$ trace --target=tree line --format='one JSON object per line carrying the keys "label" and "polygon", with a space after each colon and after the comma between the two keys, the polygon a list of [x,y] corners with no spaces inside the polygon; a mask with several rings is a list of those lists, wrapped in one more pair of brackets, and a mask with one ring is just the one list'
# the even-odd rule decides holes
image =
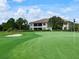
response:
{"label": "tree line", "polygon": [[[14,19],[15,18],[11,18],[6,22],[1,24],[0,27],[0,31],[17,31],[17,30],[21,31],[25,31],[29,30],[29,25],[27,20],[22,18]],[[48,26],[48,27],[52,27],[53,30],[62,30],[63,23],[64,24],[68,22],[70,23],[70,25],[69,23],[70,27],[69,31],[74,31],[75,28],[75,31],[79,31],[79,24],[77,23],[76,23],[69,21],[64,21],[66,20],[60,17],[54,16],[50,18],[49,17]]]}
{"label": "tree line", "polygon": [[16,21],[14,18],[10,18],[7,22],[1,24],[0,27],[0,31],[11,31],[16,30],[14,31],[19,30],[25,30],[25,31],[29,29],[28,21],[26,19],[20,18],[19,17]]}
{"label": "tree line", "polygon": [[76,20],[71,21],[67,21],[64,19],[60,17],[54,16],[50,18],[49,17],[48,25],[50,28],[51,26],[53,30],[62,30],[63,23],[64,24],[70,23],[69,24],[69,30],[67,31],[79,31],[79,24],[74,22]]}

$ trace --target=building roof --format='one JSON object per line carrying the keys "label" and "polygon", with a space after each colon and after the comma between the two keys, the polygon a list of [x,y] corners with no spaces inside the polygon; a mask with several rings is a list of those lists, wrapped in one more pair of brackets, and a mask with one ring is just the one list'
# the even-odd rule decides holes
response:
{"label": "building roof", "polygon": [[[42,19],[35,21],[29,23],[29,24],[32,23],[48,23],[49,19],[45,18],[47,19]],[[74,23],[73,22],[65,20],[64,19],[64,24],[70,23]]]}
{"label": "building roof", "polygon": [[50,19],[42,19],[40,20],[38,20],[30,23],[48,23],[48,20]]}

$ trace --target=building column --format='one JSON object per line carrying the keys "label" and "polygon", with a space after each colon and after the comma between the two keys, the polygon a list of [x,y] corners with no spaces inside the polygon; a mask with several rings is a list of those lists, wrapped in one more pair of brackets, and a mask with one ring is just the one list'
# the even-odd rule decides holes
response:
{"label": "building column", "polygon": [[34,24],[32,24],[32,30],[34,30]]}
{"label": "building column", "polygon": [[42,30],[44,30],[43,26],[43,22],[42,25]]}
{"label": "building column", "polygon": [[67,25],[67,30],[69,30],[69,22]]}

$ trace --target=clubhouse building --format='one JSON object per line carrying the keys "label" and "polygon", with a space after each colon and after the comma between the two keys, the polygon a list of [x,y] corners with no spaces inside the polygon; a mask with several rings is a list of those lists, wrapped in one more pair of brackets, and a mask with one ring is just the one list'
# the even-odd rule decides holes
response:
{"label": "clubhouse building", "polygon": [[[40,20],[39,20],[32,22],[29,23],[30,26],[30,30],[52,30],[52,27],[48,27],[48,23],[49,19],[42,19]],[[62,30],[69,30],[70,24],[70,23],[66,21],[67,22],[63,23]]]}

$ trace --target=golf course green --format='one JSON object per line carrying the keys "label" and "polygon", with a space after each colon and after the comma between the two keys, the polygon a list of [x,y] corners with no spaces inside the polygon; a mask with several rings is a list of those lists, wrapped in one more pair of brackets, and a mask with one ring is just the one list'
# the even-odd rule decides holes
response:
{"label": "golf course green", "polygon": [[6,37],[6,35],[10,35],[13,33],[4,32],[0,32],[0,59],[79,59],[79,33],[77,32],[21,32],[17,34],[22,34],[22,36],[16,37]]}

